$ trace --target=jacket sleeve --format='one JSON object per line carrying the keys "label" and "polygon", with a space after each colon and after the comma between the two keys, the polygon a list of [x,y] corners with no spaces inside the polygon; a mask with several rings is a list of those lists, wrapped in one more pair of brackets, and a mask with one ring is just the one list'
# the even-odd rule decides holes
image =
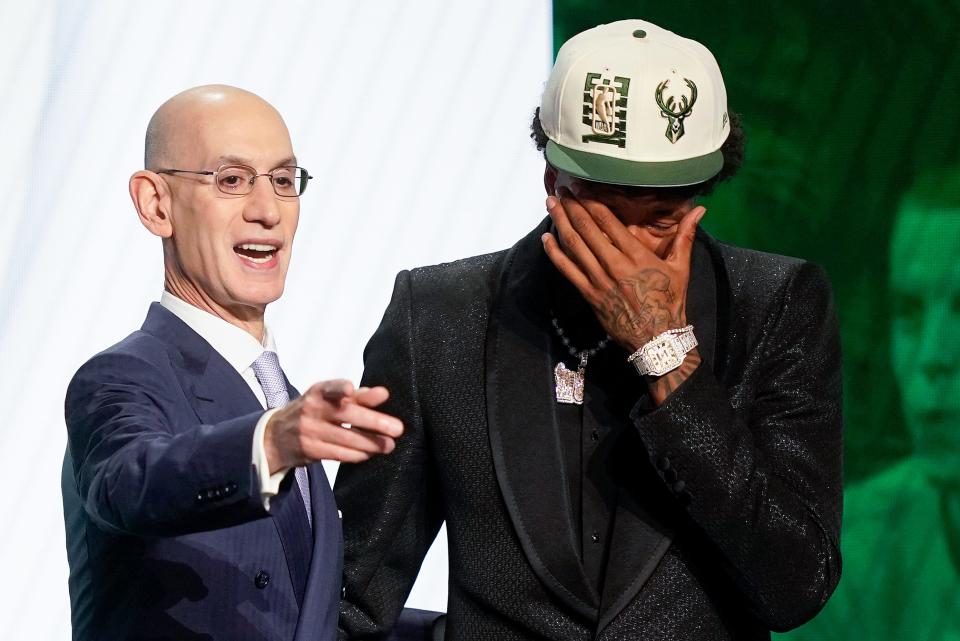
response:
{"label": "jacket sleeve", "polygon": [[363,386],[385,385],[390,391],[390,398],[382,410],[402,419],[405,431],[391,454],[375,457],[363,463],[340,465],[335,484],[335,496],[343,515],[344,549],[344,597],[341,603],[340,638],[376,638],[392,629],[416,578],[421,564],[443,521],[442,507],[435,474],[430,464],[419,397],[416,365],[414,361],[410,274],[404,270],[397,277],[392,299],[381,323],[364,351]]}
{"label": "jacket sleeve", "polygon": [[84,510],[98,527],[109,533],[145,536],[171,536],[226,527],[268,515],[262,505],[252,463],[253,432],[262,411],[216,424],[175,425],[167,409],[183,402],[180,386],[171,384],[173,374],[151,360],[123,353],[103,353],[88,361],[73,378],[67,392],[65,412],[68,435],[68,454],[72,459],[76,489]]}
{"label": "jacket sleeve", "polygon": [[774,303],[755,350],[747,356],[759,373],[754,397],[733,399],[709,368],[701,365],[662,405],[646,413],[639,404],[631,415],[653,463],[694,524],[714,548],[727,575],[744,595],[757,618],[772,630],[788,630],[809,620],[821,609],[839,581],[841,561],[839,543],[842,502],[842,436],[841,369],[838,327],[828,280],[820,267],[801,262]]}

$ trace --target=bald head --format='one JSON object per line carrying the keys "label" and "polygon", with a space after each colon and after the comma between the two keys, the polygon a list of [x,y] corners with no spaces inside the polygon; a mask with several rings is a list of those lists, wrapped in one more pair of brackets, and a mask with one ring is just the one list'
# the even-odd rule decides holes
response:
{"label": "bald head", "polygon": [[273,106],[255,94],[242,89],[226,85],[204,85],[185,90],[164,102],[153,115],[146,129],[144,157],[145,169],[154,170],[163,167],[170,167],[197,160],[195,151],[198,144],[210,134],[229,138],[231,133],[242,133],[238,130],[249,127],[267,127],[268,131],[282,138],[289,148],[289,134],[281,116]]}

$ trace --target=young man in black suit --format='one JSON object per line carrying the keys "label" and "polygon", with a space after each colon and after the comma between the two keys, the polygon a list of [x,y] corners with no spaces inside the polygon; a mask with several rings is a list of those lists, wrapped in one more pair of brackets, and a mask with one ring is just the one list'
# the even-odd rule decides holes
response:
{"label": "young man in black suit", "polygon": [[829,284],[822,269],[807,262],[724,245],[697,228],[706,210],[695,199],[734,173],[742,158],[743,140],[737,119],[727,111],[725,86],[714,58],[704,46],[636,19],[598,27],[574,37],[561,48],[534,124],[534,137],[545,152],[548,219],[507,251],[399,274],[392,301],[365,354],[364,385],[388,385],[393,395],[384,408],[403,419],[406,429],[393,456],[341,467],[334,492],[345,517],[345,592],[340,621],[343,638],[370,638],[392,627],[441,522],[447,521],[450,575],[446,639],[767,639],[771,631],[796,627],[820,611],[840,575],[841,451],[840,352]]}

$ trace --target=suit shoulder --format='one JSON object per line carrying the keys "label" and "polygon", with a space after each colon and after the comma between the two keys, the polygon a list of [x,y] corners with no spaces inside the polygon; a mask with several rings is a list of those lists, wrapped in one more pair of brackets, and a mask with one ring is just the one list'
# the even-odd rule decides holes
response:
{"label": "suit shoulder", "polygon": [[77,371],[72,379],[68,389],[68,396],[79,388],[87,385],[108,382],[135,381],[150,377],[169,368],[170,358],[167,345],[154,336],[138,329],[119,342],[103,350],[86,361]]}
{"label": "suit shoulder", "polygon": [[432,298],[436,296],[443,298],[445,294],[456,293],[456,297],[461,298],[465,295],[474,295],[488,288],[495,282],[503,260],[509,250],[502,250],[496,252],[469,257],[435,265],[417,267],[409,271],[411,287],[417,295]]}
{"label": "suit shoulder", "polygon": [[764,307],[785,296],[788,288],[801,291],[804,296],[821,296],[827,298],[832,296],[828,277],[822,267],[804,259],[744,248],[716,241],[714,247],[723,264],[733,297],[751,307]]}
{"label": "suit shoulder", "polygon": [[768,280],[786,281],[790,279],[794,273],[806,265],[813,265],[804,259],[751,249],[728,244],[716,240],[715,247],[725,265],[732,281],[745,280]]}

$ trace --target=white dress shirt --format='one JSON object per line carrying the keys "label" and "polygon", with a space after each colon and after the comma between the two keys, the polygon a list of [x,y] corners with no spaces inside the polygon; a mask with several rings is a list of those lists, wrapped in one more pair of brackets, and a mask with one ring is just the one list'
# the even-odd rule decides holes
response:
{"label": "white dress shirt", "polygon": [[266,396],[252,367],[253,363],[263,351],[277,351],[273,336],[268,327],[264,326],[264,338],[262,344],[246,331],[214,315],[195,307],[164,290],[159,304],[175,315],[197,333],[239,373],[266,411],[256,425],[252,446],[252,461],[260,483],[261,497],[265,509],[269,510],[270,498],[278,493],[280,482],[290,469],[283,469],[271,475],[264,447],[264,432],[269,419],[278,408],[266,409]]}

